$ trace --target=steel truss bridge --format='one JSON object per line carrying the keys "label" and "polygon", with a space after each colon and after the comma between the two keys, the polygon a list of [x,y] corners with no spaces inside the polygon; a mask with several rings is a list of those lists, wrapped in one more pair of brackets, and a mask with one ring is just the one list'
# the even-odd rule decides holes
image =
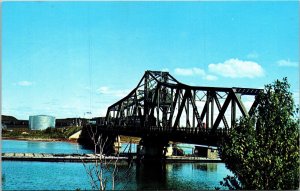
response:
{"label": "steel truss bridge", "polygon": [[[171,141],[196,144],[217,145],[224,135],[230,132],[230,130],[239,116],[252,116],[257,106],[256,96],[263,90],[259,89],[234,87],[230,88],[216,87],[190,86],[182,83],[177,80],[167,72],[159,71],[146,71],[139,83],[127,96],[108,107],[106,116],[104,122],[96,125],[97,132],[110,133],[117,135],[122,135],[135,136],[144,138],[149,137],[155,142],[155,140],[164,139]],[[242,100],[246,96],[248,106],[251,99],[251,109],[247,110]]]}

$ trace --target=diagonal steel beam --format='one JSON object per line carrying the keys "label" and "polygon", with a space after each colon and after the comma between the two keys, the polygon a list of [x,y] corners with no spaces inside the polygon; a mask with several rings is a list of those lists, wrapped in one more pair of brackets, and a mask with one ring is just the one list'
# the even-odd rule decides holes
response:
{"label": "diagonal steel beam", "polygon": [[[220,103],[215,93],[213,96],[213,97],[216,103],[217,107],[219,111],[220,113],[222,108]],[[223,115],[222,120],[226,129],[229,129],[229,126],[227,121],[225,115]]]}
{"label": "diagonal steel beam", "polygon": [[160,87],[160,83],[158,83],[156,87],[153,101],[151,102],[150,109],[150,116],[154,116],[154,112],[158,97],[158,95]]}
{"label": "diagonal steel beam", "polygon": [[198,110],[196,105],[194,97],[192,98],[191,96],[190,99],[193,109],[194,114],[198,123],[198,125],[202,123]]}
{"label": "diagonal steel beam", "polygon": [[179,95],[179,89],[176,89],[175,97],[172,104],[171,108],[171,112],[169,118],[169,125],[171,128],[172,124],[172,117],[173,119],[175,109],[174,109],[177,103],[177,102]]}
{"label": "diagonal steel beam", "polygon": [[203,120],[208,108],[209,104],[208,102],[205,102],[205,104],[201,113],[200,120],[200,125],[198,122],[197,126],[200,126],[198,125],[202,126],[202,124]]}
{"label": "diagonal steel beam", "polygon": [[248,116],[249,116],[249,115],[243,103],[242,102],[242,101],[239,96],[238,96],[234,93],[233,92],[233,97],[239,108],[243,116],[243,117]]}
{"label": "diagonal steel beam", "polygon": [[233,94],[234,94],[232,90],[231,90],[228,95],[218,115],[216,119],[214,124],[213,125],[212,132],[216,131],[217,127],[219,126],[220,122],[224,115],[227,109],[230,102],[233,98]]}
{"label": "diagonal steel beam", "polygon": [[187,99],[188,95],[189,97],[191,93],[190,90],[186,90],[181,103],[178,111],[176,119],[174,124],[173,129],[176,130],[181,116],[183,109],[185,105],[185,103]]}
{"label": "diagonal steel beam", "polygon": [[249,113],[249,116],[253,116],[256,109],[259,103],[259,102],[257,98],[257,97],[256,95],[255,100],[252,105],[248,113]]}

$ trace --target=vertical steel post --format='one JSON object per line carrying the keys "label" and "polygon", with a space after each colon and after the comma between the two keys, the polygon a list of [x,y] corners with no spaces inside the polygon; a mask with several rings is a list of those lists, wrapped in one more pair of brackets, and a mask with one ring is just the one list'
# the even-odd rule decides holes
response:
{"label": "vertical steel post", "polygon": [[130,116],[129,115],[129,106],[128,108],[129,102],[127,100],[126,111],[126,117]]}
{"label": "vertical steel post", "polygon": [[[171,102],[170,115],[173,115],[174,109],[174,105],[173,103],[174,99],[173,101],[174,94],[174,90],[175,89],[171,88],[171,100],[170,98]],[[168,122],[170,129],[172,126],[172,117],[169,116],[169,120]]]}
{"label": "vertical steel post", "polygon": [[[181,90],[179,90],[178,99],[178,110],[179,110],[180,105],[180,101],[181,97],[180,99],[181,94]],[[180,128],[180,117],[178,121],[178,125]],[[178,111],[177,113],[178,116]],[[175,128],[177,128],[176,126]]]}
{"label": "vertical steel post", "polygon": [[[162,94],[161,98],[162,106],[162,125],[164,129],[167,125],[167,119],[168,105],[167,101],[168,93],[167,87],[163,86],[162,87],[162,92],[161,90]],[[165,83],[169,82],[168,81],[168,76],[166,72],[162,72],[162,81]]]}
{"label": "vertical steel post", "polygon": [[[192,127],[195,128],[195,111],[193,108],[193,114]],[[191,99],[193,99],[195,104],[196,104],[196,99],[195,101],[196,95],[196,90],[194,90],[193,93],[193,95]]]}
{"label": "vertical steel post", "polygon": [[209,117],[210,109],[209,110],[210,97],[210,93],[211,92],[207,91],[207,101],[206,99],[207,104],[206,117],[206,130],[210,127],[209,124],[209,119],[210,121]]}
{"label": "vertical steel post", "polygon": [[148,96],[148,83],[149,75],[148,71],[145,72],[144,81],[144,111],[145,123],[148,123],[149,107],[149,100],[150,98]]}
{"label": "vertical steel post", "polygon": [[213,94],[215,94],[215,92],[211,92],[210,101],[211,99],[211,110],[210,115],[211,113],[211,124],[210,122],[211,126],[213,126],[214,122],[214,101],[213,96],[214,98]]}
{"label": "vertical steel post", "polygon": [[[186,128],[190,127],[189,126],[189,99],[187,99],[186,102]],[[191,93],[187,94],[190,96],[188,97],[191,97]],[[188,91],[192,91],[190,90],[185,90]]]}
{"label": "vertical steel post", "polygon": [[234,126],[236,118],[236,102],[233,98],[231,101],[231,123],[230,127],[232,128]]}
{"label": "vertical steel post", "polygon": [[157,102],[157,109],[156,107],[157,111],[157,119],[156,122],[157,120],[156,124],[157,122],[156,126],[159,127],[160,126],[159,121],[159,116],[160,102],[160,88],[158,89]]}

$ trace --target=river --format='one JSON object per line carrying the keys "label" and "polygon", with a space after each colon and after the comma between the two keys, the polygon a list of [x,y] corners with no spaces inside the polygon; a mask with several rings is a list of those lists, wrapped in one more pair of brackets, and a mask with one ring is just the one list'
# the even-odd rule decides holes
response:
{"label": "river", "polygon": [[[222,179],[231,173],[223,163],[172,163],[164,166],[158,165],[133,165],[128,172],[128,167],[123,165],[118,166],[121,175],[126,172],[125,178],[123,177],[116,182],[116,189],[137,190],[145,189],[182,190],[197,190],[214,189]],[[47,162],[26,162],[2,161],[2,174],[4,177],[2,185],[2,190],[74,190],[78,189],[83,190],[88,190],[92,189],[85,167],[82,163]],[[61,142],[20,141],[12,140],[2,140],[2,152],[24,152],[47,153],[92,153],[92,151],[84,149],[79,145],[75,143]]]}

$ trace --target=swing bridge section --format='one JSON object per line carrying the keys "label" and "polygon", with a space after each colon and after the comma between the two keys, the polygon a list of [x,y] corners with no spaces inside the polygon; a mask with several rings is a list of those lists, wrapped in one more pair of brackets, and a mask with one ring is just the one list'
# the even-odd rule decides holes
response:
{"label": "swing bridge section", "polygon": [[[98,132],[115,135],[123,135],[140,137],[146,141],[153,143],[156,142],[169,141],[204,145],[217,146],[225,135],[228,134],[238,118],[253,115],[257,105],[256,97],[262,89],[245,88],[235,87],[230,88],[216,87],[190,86],[182,83],[177,80],[167,72],[159,71],[146,71],[136,87],[125,97],[108,107],[105,119],[101,124],[96,124],[94,128],[96,128]],[[244,103],[245,101],[248,107],[248,111]],[[247,97],[246,101],[242,98]]]}

